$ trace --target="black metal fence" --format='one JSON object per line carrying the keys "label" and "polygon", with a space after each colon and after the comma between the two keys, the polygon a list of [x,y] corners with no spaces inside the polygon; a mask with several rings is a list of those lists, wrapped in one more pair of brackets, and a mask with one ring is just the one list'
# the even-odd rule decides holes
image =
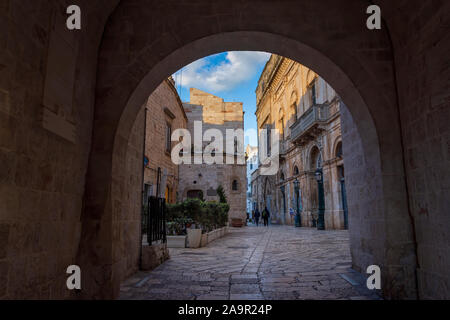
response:
{"label": "black metal fence", "polygon": [[150,246],[154,242],[161,241],[162,243],[166,243],[166,212],[165,199],[152,196],[148,198],[147,212],[145,213],[146,218],[144,222],[146,227],[147,241]]}

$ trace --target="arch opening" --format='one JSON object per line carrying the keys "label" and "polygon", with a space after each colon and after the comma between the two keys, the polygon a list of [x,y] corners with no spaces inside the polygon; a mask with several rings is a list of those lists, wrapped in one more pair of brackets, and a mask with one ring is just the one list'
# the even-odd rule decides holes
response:
{"label": "arch opening", "polygon": [[[371,193],[367,194],[367,201],[380,201],[384,203],[384,193],[391,188],[392,182],[385,180],[381,169],[387,161],[399,163],[400,159],[392,151],[388,151],[380,141],[384,141],[386,135],[395,140],[399,137],[384,131],[383,124],[386,120],[382,117],[375,118],[372,111],[385,101],[383,96],[371,91],[354,71],[350,72],[348,63],[334,61],[321,50],[305,44],[310,41],[304,42],[278,34],[258,31],[234,31],[230,32],[220,32],[191,40],[182,45],[173,39],[169,41],[170,52],[161,57],[151,51],[151,46],[144,43],[134,62],[123,66],[119,77],[114,81],[108,78],[108,65],[100,65],[94,125],[97,129],[94,133],[86,189],[88,194],[83,219],[82,238],[79,251],[79,260],[86,265],[93,278],[100,277],[95,270],[101,265],[110,264],[114,270],[116,262],[108,252],[97,262],[92,262],[89,256],[98,255],[97,250],[87,241],[91,236],[91,225],[102,221],[100,229],[107,237],[113,232],[114,219],[104,219],[114,210],[115,200],[118,196],[116,184],[121,182],[120,169],[126,153],[126,146],[136,116],[150,93],[166,78],[182,67],[202,57],[230,50],[261,51],[272,52],[299,62],[321,75],[336,91],[345,102],[348,110],[346,117],[352,125],[348,137],[353,136],[363,154],[357,155],[360,166],[349,174],[351,180],[360,179],[362,174],[365,180],[371,179],[372,190],[379,190],[375,197]],[[365,236],[358,232],[352,233],[352,248],[361,253],[361,260],[353,262],[360,271],[371,260],[381,264],[389,264],[383,254],[363,254],[361,243]],[[113,44],[104,41],[99,57],[109,62],[108,55],[115,56],[112,52],[106,49]],[[357,188],[350,195],[350,206],[356,207]],[[366,70],[353,60],[352,69]],[[395,175],[402,175],[401,165],[393,170]],[[117,292],[117,279],[113,279],[114,287],[113,292]],[[360,221],[360,217],[354,216],[354,222]],[[103,159],[106,165],[99,166]]]}

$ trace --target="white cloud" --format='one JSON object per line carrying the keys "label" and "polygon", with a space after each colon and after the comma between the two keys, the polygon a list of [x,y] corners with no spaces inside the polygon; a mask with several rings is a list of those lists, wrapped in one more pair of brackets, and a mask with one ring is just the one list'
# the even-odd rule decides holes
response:
{"label": "white cloud", "polygon": [[270,53],[260,52],[236,51],[227,52],[225,60],[217,64],[212,61],[211,57],[207,57],[194,62],[182,69],[182,77],[179,70],[174,77],[177,82],[186,88],[194,87],[200,89],[212,92],[219,92],[228,91],[249,80],[255,75],[261,65],[267,62],[270,57]]}

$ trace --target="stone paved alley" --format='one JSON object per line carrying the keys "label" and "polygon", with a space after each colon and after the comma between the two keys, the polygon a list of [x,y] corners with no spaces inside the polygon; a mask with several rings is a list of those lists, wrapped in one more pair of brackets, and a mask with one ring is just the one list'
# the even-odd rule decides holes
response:
{"label": "stone paved alley", "polygon": [[305,299],[379,299],[377,295],[365,287],[365,277],[351,269],[351,260],[349,246],[349,236],[347,231],[318,231],[314,229],[283,226],[272,226],[268,228],[260,227],[232,228],[226,236],[211,243],[207,247],[196,249],[170,249],[171,259],[150,272],[139,272],[122,284],[120,299],[160,299],[177,300],[182,299],[231,300],[278,299],[282,300]]}

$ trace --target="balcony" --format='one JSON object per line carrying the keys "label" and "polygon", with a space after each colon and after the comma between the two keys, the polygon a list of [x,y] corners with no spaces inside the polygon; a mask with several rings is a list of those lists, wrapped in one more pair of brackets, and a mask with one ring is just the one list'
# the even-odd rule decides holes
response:
{"label": "balcony", "polygon": [[324,129],[323,127],[327,122],[330,118],[330,108],[328,104],[326,105],[315,105],[310,108],[290,127],[291,131],[290,136],[291,140],[296,144],[303,144],[312,139]]}
{"label": "balcony", "polygon": [[282,159],[284,159],[289,151],[290,151],[291,147],[291,140],[292,139],[288,138],[284,140],[281,140],[280,142],[279,149],[279,153]]}

